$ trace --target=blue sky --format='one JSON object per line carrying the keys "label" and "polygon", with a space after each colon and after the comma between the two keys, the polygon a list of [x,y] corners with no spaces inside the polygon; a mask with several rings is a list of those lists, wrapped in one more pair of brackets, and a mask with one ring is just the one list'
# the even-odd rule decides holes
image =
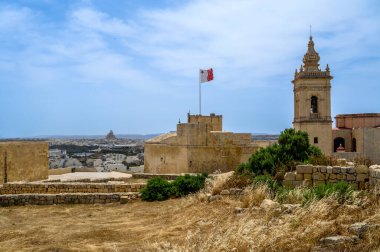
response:
{"label": "blue sky", "polygon": [[216,113],[224,116],[224,130],[238,132],[265,133],[278,133],[285,128],[292,126],[293,112],[293,97],[291,80],[306,51],[309,33],[309,23],[313,27],[312,31],[316,48],[321,57],[320,65],[323,69],[328,62],[334,77],[332,84],[332,114],[351,113],[380,112],[380,80],[378,76],[380,68],[380,4],[376,0],[341,1],[313,0],[309,1],[213,0],[112,1],[100,0],[75,1],[33,0],[2,1],[0,7],[0,137],[28,137],[53,134],[76,135],[106,134],[112,128],[115,133],[134,134],[158,133],[174,130],[178,120],[185,121],[187,112],[198,113],[198,69],[213,67],[215,80],[202,86],[202,114]]}

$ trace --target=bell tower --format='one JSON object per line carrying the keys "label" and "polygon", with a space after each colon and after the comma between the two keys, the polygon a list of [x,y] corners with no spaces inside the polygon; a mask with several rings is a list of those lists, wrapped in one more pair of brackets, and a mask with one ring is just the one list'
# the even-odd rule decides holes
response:
{"label": "bell tower", "polygon": [[314,44],[312,36],[310,36],[307,53],[303,56],[303,65],[301,65],[300,69],[295,71],[294,79],[292,82],[294,86],[293,90],[294,94],[294,116],[293,127],[297,130],[306,131],[309,136],[309,143],[318,147],[322,150],[324,154],[329,155],[332,153],[332,130],[331,107],[331,93],[330,95],[331,86],[330,82],[333,77],[330,74],[329,66],[327,64],[325,71],[322,71],[319,66],[319,62],[320,58],[318,53],[314,50]]}

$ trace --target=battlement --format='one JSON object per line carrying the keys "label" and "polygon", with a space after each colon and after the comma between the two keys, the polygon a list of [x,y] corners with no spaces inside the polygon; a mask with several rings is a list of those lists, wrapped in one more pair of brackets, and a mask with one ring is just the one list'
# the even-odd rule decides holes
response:
{"label": "battlement", "polygon": [[211,131],[222,131],[222,115],[215,115],[214,113],[210,113],[210,115],[209,116],[203,115],[191,115],[189,112],[188,114],[188,123],[204,123],[208,125],[208,129]]}

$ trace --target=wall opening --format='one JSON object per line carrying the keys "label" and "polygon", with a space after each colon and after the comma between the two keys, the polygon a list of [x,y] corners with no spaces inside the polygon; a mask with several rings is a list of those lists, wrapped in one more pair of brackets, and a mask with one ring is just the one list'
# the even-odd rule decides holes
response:
{"label": "wall opening", "polygon": [[334,152],[336,152],[338,147],[341,145],[345,148],[345,142],[344,138],[338,137],[334,139]]}
{"label": "wall opening", "polygon": [[318,98],[316,96],[312,96],[311,99],[311,113],[318,113]]}
{"label": "wall opening", "polygon": [[314,144],[318,144],[318,137],[314,137]]}
{"label": "wall opening", "polygon": [[357,143],[356,142],[356,138],[353,138],[352,141],[352,152],[356,152],[357,151],[356,148]]}

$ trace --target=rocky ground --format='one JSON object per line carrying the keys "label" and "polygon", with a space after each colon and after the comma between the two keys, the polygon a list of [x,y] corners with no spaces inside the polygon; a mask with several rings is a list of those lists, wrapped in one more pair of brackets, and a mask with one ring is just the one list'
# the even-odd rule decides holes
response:
{"label": "rocky ground", "polygon": [[296,204],[281,204],[271,200],[265,188],[260,187],[242,192],[238,190],[229,190],[230,194],[210,195],[203,192],[184,198],[152,203],[137,201],[125,204],[36,206],[12,207],[0,208],[0,246],[2,251],[380,251],[380,208],[377,196],[369,194],[350,204],[339,204],[335,199],[326,199],[315,202],[306,207]]}

